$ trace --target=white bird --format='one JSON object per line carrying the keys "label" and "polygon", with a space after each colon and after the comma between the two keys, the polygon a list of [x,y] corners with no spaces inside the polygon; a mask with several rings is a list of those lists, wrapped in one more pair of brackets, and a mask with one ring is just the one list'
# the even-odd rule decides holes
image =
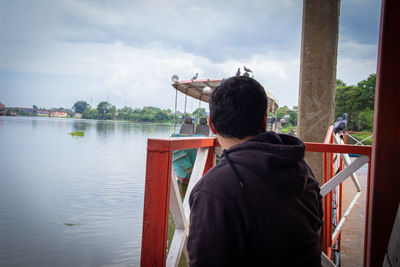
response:
{"label": "white bird", "polygon": [[248,77],[249,77],[249,73],[246,71],[243,75],[243,76]]}
{"label": "white bird", "polygon": [[247,72],[251,72],[252,74],[252,70],[249,69],[245,66],[244,65],[244,70]]}
{"label": "white bird", "polygon": [[196,73],[195,76],[192,77],[191,81],[193,81],[197,79],[198,77],[198,73]]}

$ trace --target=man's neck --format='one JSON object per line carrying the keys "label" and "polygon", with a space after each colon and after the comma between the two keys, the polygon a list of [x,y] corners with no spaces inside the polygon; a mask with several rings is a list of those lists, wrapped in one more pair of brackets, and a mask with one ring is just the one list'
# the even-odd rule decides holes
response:
{"label": "man's neck", "polygon": [[226,137],[222,136],[217,133],[216,136],[220,145],[221,145],[222,149],[226,149],[227,150],[234,145],[242,143],[254,137],[255,136],[248,136],[241,139],[233,137]]}

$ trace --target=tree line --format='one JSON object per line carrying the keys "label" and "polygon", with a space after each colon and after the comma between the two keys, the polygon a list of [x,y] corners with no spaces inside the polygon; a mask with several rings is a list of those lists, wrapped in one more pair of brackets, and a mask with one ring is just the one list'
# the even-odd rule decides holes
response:
{"label": "tree line", "polygon": [[[100,102],[96,108],[92,108],[87,102],[82,100],[75,103],[72,108],[76,113],[82,114],[82,118],[87,119],[119,120],[123,120],[135,122],[158,122],[169,123],[174,122],[175,114],[169,109],[162,109],[155,107],[149,106],[141,108],[134,108],[126,106],[120,109],[117,109],[116,106],[106,101]],[[193,113],[189,113],[183,114],[186,116],[197,117],[199,113],[199,109],[196,109]],[[201,117],[205,113],[205,109],[201,107],[200,112]],[[182,113],[178,112],[177,118],[183,119]]]}
{"label": "tree line", "polygon": [[163,110],[159,108],[148,106],[150,107],[136,108],[135,109],[126,106],[120,109],[117,109],[116,106],[106,101],[103,101],[98,104],[97,107],[93,108],[85,101],[80,100],[75,103],[72,108],[76,113],[82,114],[82,118],[86,119],[119,120],[126,120],[136,122],[173,122],[174,116],[170,109]]}

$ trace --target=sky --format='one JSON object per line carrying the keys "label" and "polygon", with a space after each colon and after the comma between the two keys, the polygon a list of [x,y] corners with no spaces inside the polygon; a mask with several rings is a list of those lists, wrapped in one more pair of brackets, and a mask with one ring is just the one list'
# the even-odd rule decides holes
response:
{"label": "sky", "polygon": [[[92,1],[74,0],[0,0],[0,102],[12,107],[30,107],[34,105],[46,108],[71,108],[76,101],[83,100],[95,107],[101,101],[108,101],[120,108],[126,105],[136,108],[147,106],[174,109],[175,92],[171,84],[171,76],[175,74],[182,80],[190,79],[197,71],[200,78],[220,79],[233,76],[238,68],[245,65],[253,70],[255,78],[278,98],[280,105],[296,106],[298,99],[302,13],[302,0],[266,0],[232,1],[137,0]],[[348,84],[355,84],[376,71],[380,9],[380,0],[341,0],[337,70],[337,78]],[[198,108],[198,101],[188,100],[188,111]],[[178,109],[183,111],[184,95],[178,94]]]}

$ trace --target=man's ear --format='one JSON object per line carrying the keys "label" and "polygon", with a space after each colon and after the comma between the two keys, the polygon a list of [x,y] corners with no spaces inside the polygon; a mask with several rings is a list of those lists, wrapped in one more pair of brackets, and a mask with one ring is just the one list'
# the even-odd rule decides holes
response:
{"label": "man's ear", "polygon": [[263,123],[263,131],[265,132],[266,131],[267,123],[267,113],[264,114]]}
{"label": "man's ear", "polygon": [[213,134],[217,134],[217,132],[213,124],[212,123],[211,118],[212,117],[208,116],[208,123],[211,130]]}

